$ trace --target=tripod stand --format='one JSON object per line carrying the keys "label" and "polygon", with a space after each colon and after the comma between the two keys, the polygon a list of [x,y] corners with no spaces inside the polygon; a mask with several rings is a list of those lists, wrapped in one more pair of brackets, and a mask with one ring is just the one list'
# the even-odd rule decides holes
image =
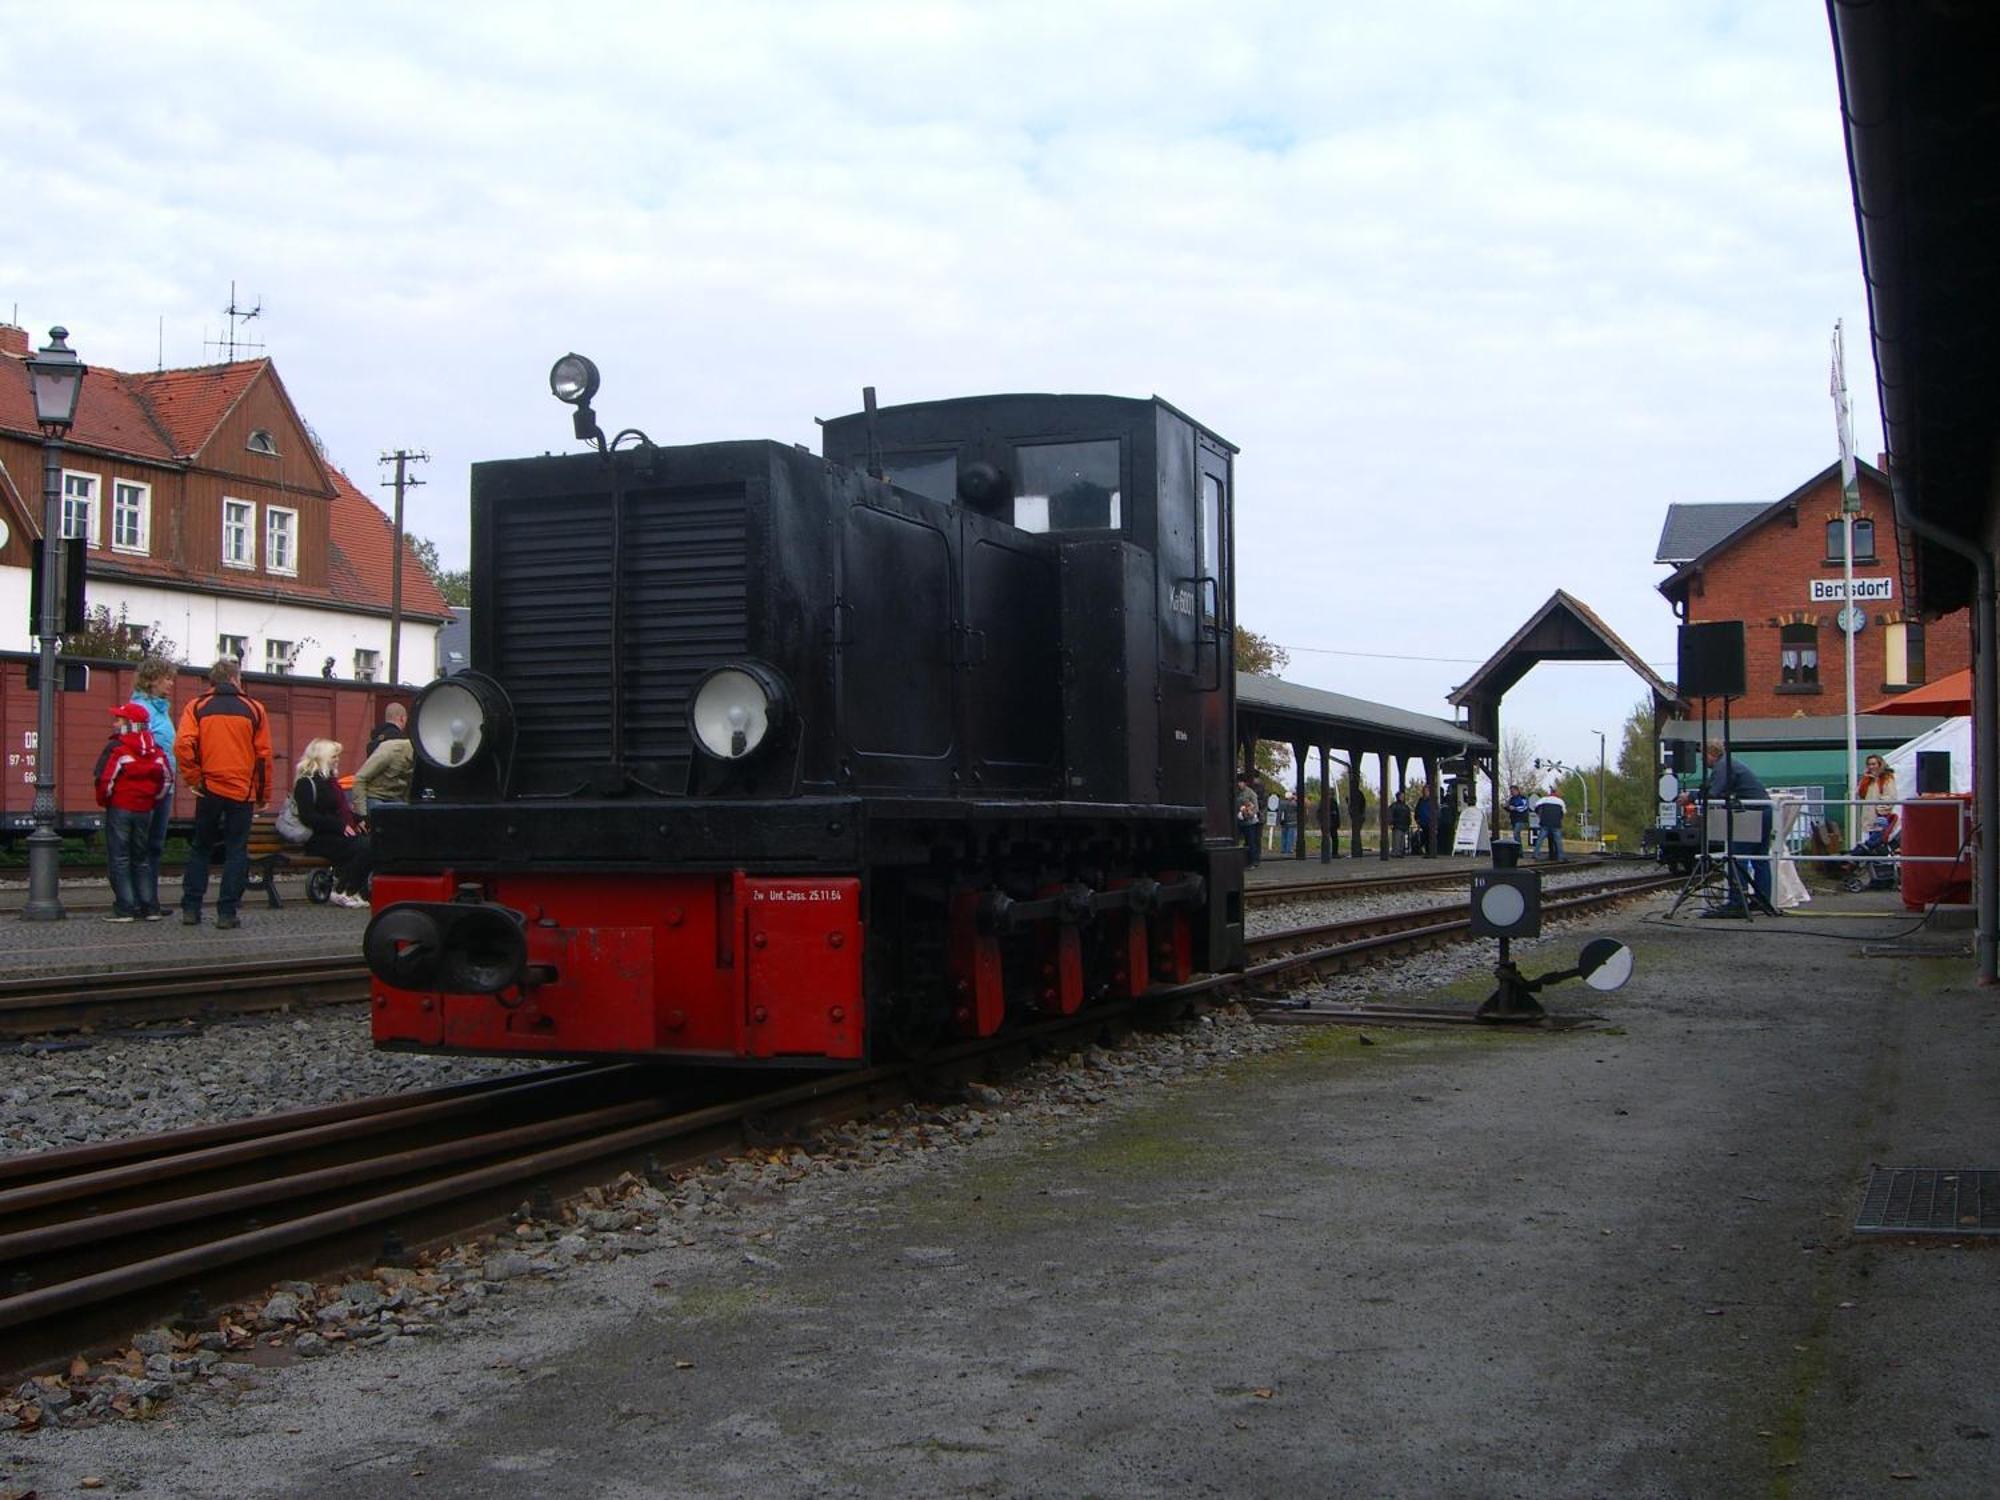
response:
{"label": "tripod stand", "polygon": [[[1689,900],[1699,896],[1704,904],[1703,916],[1750,920],[1753,902],[1735,851],[1738,817],[1761,827],[1761,813],[1746,813],[1735,807],[1733,797],[1723,796],[1721,808],[1715,808],[1706,781],[1699,803],[1701,835],[1695,863],[1667,915],[1671,920]],[[1723,760],[1734,766],[1729,707],[1731,695],[1723,695],[1721,713]],[[1715,843],[1712,810],[1722,812],[1722,858],[1718,861],[1712,851]],[[1701,751],[1705,757],[1708,746],[1709,696],[1703,695]]]}

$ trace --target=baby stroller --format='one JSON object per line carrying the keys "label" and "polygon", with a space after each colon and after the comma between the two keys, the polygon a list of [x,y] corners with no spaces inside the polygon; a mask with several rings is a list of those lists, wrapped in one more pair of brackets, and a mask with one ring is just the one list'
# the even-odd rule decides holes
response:
{"label": "baby stroller", "polygon": [[1842,877],[1842,888],[1853,893],[1894,889],[1898,885],[1897,867],[1892,857],[1900,850],[1900,834],[1893,819],[1878,819],[1868,830],[1862,842],[1849,850],[1850,862],[1837,867]]}

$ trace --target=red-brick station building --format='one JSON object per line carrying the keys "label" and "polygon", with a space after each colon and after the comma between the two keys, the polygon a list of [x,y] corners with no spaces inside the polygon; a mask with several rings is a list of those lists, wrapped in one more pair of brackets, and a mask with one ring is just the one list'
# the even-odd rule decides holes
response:
{"label": "red-brick station building", "polygon": [[[1658,586],[1684,624],[1741,620],[1745,627],[1746,693],[1730,702],[1732,737],[1767,785],[1820,786],[1837,798],[1847,778],[1844,620],[1855,628],[1855,701],[1861,709],[1970,665],[1971,623],[1964,609],[1930,620],[1910,601],[1921,599],[1917,553],[1897,528],[1887,478],[1876,466],[1858,463],[1861,510],[1854,523],[1854,608],[1843,608],[1844,557],[1839,466],[1833,464],[1775,502],[1671,505],[1655,559],[1673,570]],[[1858,725],[1861,752],[1894,748],[1937,721],[1920,717],[1861,715]],[[1701,732],[1698,717],[1665,726],[1663,736],[1692,750]],[[1721,703],[1711,702],[1712,732],[1718,732]]]}

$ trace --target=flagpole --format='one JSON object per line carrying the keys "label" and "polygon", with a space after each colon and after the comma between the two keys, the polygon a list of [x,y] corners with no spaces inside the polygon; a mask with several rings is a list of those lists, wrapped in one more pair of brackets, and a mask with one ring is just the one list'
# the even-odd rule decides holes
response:
{"label": "flagpole", "polygon": [[1844,341],[1842,320],[1837,320],[1833,338],[1832,369],[1832,394],[1835,405],[1842,489],[1843,574],[1844,582],[1842,607],[1836,618],[1844,639],[1844,667],[1847,767],[1846,813],[1847,847],[1858,844],[1858,809],[1850,802],[1859,783],[1855,673],[1856,665],[1857,606],[1854,595],[1853,555],[1854,519],[1861,507],[1851,430],[1851,412],[1844,370]]}

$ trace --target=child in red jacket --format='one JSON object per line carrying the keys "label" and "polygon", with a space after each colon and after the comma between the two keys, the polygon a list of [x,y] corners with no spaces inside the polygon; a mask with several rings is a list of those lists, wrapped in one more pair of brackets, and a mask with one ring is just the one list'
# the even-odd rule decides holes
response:
{"label": "child in red jacket", "polygon": [[162,914],[158,901],[158,870],[150,855],[150,832],[154,808],[172,792],[172,766],[150,735],[148,710],[137,703],[125,703],[112,708],[113,731],[97,761],[95,777],[96,800],[105,810],[105,831],[110,879],[115,905],[107,921],[159,920]]}

